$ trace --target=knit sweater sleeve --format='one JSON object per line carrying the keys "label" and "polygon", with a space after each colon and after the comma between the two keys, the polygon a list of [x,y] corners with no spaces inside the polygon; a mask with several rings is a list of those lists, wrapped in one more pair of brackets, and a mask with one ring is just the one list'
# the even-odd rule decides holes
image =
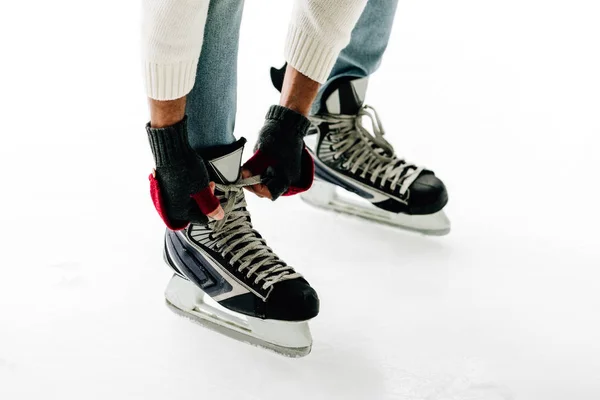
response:
{"label": "knit sweater sleeve", "polygon": [[142,39],[142,52],[144,73],[147,96],[157,100],[173,100],[187,95],[191,90],[195,81],[196,70],[202,45],[209,3],[209,0],[143,0]]}
{"label": "knit sweater sleeve", "polygon": [[285,51],[286,61],[299,72],[320,83],[324,83],[329,75],[341,50],[349,43],[352,31],[366,5],[367,0],[294,0],[295,2],[286,40]]}
{"label": "knit sweater sleeve", "polygon": [[[197,65],[201,51],[209,3],[209,0],[143,0],[142,44],[144,73],[147,96],[157,100],[171,100],[185,96],[190,92],[194,84]],[[325,82],[340,52],[349,42],[351,32],[366,4],[367,0],[294,0],[295,2],[286,41],[285,56],[289,64],[308,77],[321,83]]]}

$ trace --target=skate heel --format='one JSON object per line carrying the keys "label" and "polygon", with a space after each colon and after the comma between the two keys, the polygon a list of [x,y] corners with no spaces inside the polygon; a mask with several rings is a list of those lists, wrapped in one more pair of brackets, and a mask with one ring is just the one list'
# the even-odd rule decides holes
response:
{"label": "skate heel", "polygon": [[336,196],[336,191],[335,186],[331,184],[318,179],[315,179],[312,186],[309,190],[305,192],[300,195],[303,200],[315,206],[320,207],[327,207],[335,200]]}
{"label": "skate heel", "polygon": [[182,278],[177,275],[173,275],[165,291],[165,297],[172,305],[185,312],[190,312],[194,310],[197,304],[203,303],[204,292],[191,282]]}

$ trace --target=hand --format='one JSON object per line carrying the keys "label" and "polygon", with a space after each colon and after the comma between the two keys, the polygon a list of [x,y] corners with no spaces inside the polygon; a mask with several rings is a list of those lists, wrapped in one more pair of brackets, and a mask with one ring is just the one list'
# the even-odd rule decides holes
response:
{"label": "hand", "polygon": [[266,197],[275,200],[282,195],[293,195],[309,189],[314,177],[314,164],[312,158],[305,147],[303,139],[310,126],[309,120],[301,114],[282,106],[272,106],[267,114],[265,123],[259,134],[254,156],[244,164],[242,171],[246,170],[244,177],[258,175],[262,177],[263,185],[256,185],[248,189],[262,197]]}
{"label": "hand", "polygon": [[156,168],[150,178],[151,195],[156,209],[168,228],[174,230],[183,229],[190,223],[206,224],[209,217],[219,220],[224,217],[224,212],[218,199],[214,194],[215,183],[209,181],[209,176],[203,160],[190,146],[187,139],[186,118],[176,124],[163,128],[151,128],[148,124],[147,131],[155,161]]}

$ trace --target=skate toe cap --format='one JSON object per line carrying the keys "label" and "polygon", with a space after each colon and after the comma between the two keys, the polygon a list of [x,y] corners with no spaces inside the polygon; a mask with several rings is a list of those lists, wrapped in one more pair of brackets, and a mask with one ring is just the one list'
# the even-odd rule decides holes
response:
{"label": "skate toe cap", "polygon": [[440,210],[448,203],[448,194],[445,185],[440,179],[435,176],[433,172],[427,171],[417,178],[410,187],[410,214],[430,214]]}
{"label": "skate toe cap", "polygon": [[304,321],[315,317],[319,311],[319,299],[315,290],[303,279],[294,279],[281,282],[275,285],[268,299],[266,314],[266,318],[271,319],[294,321]]}

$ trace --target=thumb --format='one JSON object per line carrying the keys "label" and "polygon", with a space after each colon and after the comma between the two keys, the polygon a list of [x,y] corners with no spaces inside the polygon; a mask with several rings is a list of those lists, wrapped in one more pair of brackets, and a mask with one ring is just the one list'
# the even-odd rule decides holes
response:
{"label": "thumb", "polygon": [[[207,214],[206,215],[216,220],[222,220],[224,217],[224,211],[219,201],[219,204],[217,208],[213,211]],[[218,200],[214,194],[215,188],[216,186],[214,182],[209,182],[209,188],[214,198]]]}
{"label": "thumb", "polygon": [[273,167],[269,167],[265,173],[263,183],[267,188],[271,195],[271,199],[275,200],[287,191],[290,185],[289,179],[283,174],[274,172]]}
{"label": "thumb", "polygon": [[219,199],[214,195],[215,187],[215,182],[210,182],[208,186],[196,193],[191,196],[194,200],[200,209],[203,214],[214,219],[219,220],[224,219],[224,211],[220,204]]}

